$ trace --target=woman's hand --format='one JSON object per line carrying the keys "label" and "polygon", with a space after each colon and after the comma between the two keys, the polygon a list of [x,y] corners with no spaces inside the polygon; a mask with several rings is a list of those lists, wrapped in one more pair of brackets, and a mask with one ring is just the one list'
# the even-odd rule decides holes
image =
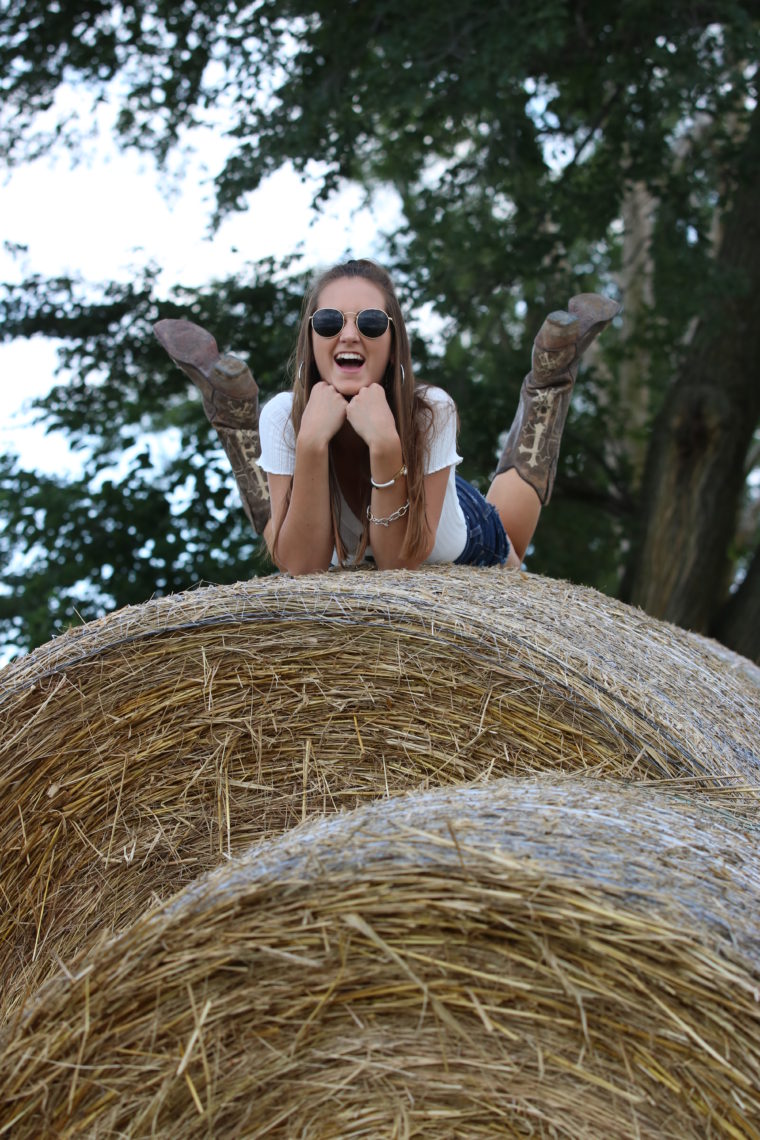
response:
{"label": "woman's hand", "polygon": [[304,410],[299,431],[299,441],[318,446],[326,446],[346,422],[348,404],[344,397],[325,381],[318,381],[312,388],[307,405]]}
{"label": "woman's hand", "polygon": [[371,452],[398,443],[398,433],[391,409],[388,404],[383,387],[376,382],[359,391],[348,403],[346,416],[354,431],[364,440]]}

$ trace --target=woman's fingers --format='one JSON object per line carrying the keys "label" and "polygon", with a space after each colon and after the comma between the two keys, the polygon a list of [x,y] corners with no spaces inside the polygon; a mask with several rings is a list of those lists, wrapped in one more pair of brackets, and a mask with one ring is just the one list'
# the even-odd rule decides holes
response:
{"label": "woman's fingers", "polygon": [[352,398],[347,407],[347,419],[358,435],[369,445],[376,441],[386,438],[390,440],[397,437],[396,425],[383,388],[377,383],[362,389]]}
{"label": "woman's fingers", "polygon": [[312,389],[301,422],[300,434],[306,433],[315,441],[328,442],[339,431],[346,419],[348,405],[344,398],[330,385],[320,380]]}

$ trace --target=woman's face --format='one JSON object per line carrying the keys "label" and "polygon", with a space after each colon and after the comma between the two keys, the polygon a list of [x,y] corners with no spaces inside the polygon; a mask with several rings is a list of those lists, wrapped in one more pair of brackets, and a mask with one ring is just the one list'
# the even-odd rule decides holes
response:
{"label": "woman's face", "polygon": [[311,329],[313,351],[320,377],[348,399],[372,383],[382,383],[391,354],[392,340],[391,326],[378,338],[363,337],[356,327],[356,314],[365,309],[380,309],[387,312],[384,292],[372,282],[362,278],[345,277],[331,281],[319,294],[317,308],[335,308],[347,315],[341,332],[331,338],[322,338]]}

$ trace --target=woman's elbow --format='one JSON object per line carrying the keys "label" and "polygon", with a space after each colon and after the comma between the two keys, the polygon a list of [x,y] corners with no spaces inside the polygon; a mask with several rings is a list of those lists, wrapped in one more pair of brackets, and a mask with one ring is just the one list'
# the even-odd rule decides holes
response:
{"label": "woman's elbow", "polygon": [[302,541],[293,542],[291,534],[283,534],[281,530],[277,535],[270,533],[267,543],[270,558],[279,571],[295,577],[324,571],[329,568],[332,558],[332,548],[315,549]]}
{"label": "woman's elbow", "polygon": [[278,552],[277,556],[272,558],[280,572],[296,577],[323,572],[329,569],[331,561],[329,557],[327,559],[301,555],[283,556]]}
{"label": "woman's elbow", "polygon": [[382,560],[376,557],[375,559],[379,569],[390,570],[396,570],[401,569],[414,571],[420,569],[426,562],[432,552],[435,543],[434,536],[430,541],[425,543],[423,547],[412,554],[403,556],[399,554],[388,559]]}

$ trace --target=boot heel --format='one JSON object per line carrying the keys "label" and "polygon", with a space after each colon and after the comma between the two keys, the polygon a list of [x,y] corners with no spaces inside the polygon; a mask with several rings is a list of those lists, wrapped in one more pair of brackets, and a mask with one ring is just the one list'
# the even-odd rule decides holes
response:
{"label": "boot heel", "polygon": [[575,344],[578,337],[578,317],[571,313],[558,309],[547,316],[536,337],[534,343],[547,350],[559,349]]}

